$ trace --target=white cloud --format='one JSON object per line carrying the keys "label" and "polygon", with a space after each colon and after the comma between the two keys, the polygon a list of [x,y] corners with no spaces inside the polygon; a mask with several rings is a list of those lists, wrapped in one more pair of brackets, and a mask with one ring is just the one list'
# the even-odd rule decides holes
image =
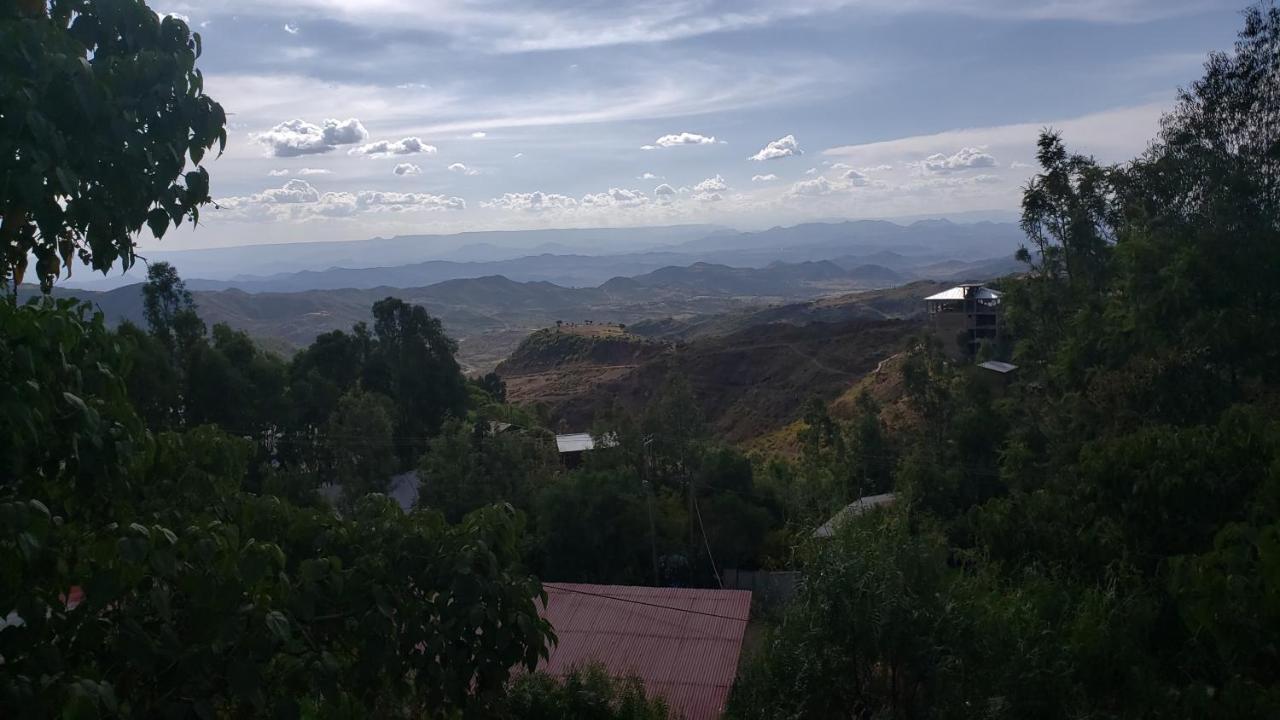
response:
{"label": "white cloud", "polygon": [[414,163],[398,163],[393,169],[393,173],[398,176],[405,176],[420,175],[422,172],[422,168]]}
{"label": "white cloud", "polygon": [[728,186],[721,175],[717,174],[715,177],[706,179],[698,183],[693,188],[694,195],[709,195],[715,193],[722,192],[728,189]]}
{"label": "white cloud", "polygon": [[1018,161],[1013,161],[1009,164],[1009,168],[1014,169],[1024,169],[1033,167],[1031,164]]}
{"label": "white cloud", "polygon": [[451,163],[447,168],[449,171],[471,176],[479,174],[479,171],[460,162]]}
{"label": "white cloud", "polygon": [[515,211],[535,213],[544,211],[569,210],[577,207],[578,203],[574,198],[560,194],[536,191],[527,193],[505,193],[501,196],[490,200],[481,202],[481,207]]}
{"label": "white cloud", "polygon": [[977,128],[956,129],[928,135],[920,135],[873,143],[835,147],[823,151],[824,156],[844,158],[856,166],[922,161],[932,154],[953,154],[956,147],[983,147],[992,155],[1015,156],[1023,155],[1034,146],[1040,132],[1047,126],[1061,131],[1069,148],[1096,156],[1100,162],[1122,162],[1140,154],[1158,130],[1159,119],[1165,108],[1164,102],[1114,109],[1079,117]]}
{"label": "white cloud", "polygon": [[870,173],[888,171],[893,169],[893,166],[889,164],[880,164],[873,166],[865,167],[860,170],[864,173]]}
{"label": "white cloud", "polygon": [[809,175],[815,175],[818,171],[818,167],[812,167],[804,171],[804,174]]}
{"label": "white cloud", "polygon": [[625,208],[642,206],[648,203],[650,199],[641,191],[615,188],[611,188],[605,193],[588,194],[583,196],[580,203],[583,208],[621,207]]}
{"label": "white cloud", "polygon": [[637,178],[643,180],[647,180],[662,179],[661,177],[651,172],[644,172]]}
{"label": "white cloud", "polygon": [[367,138],[368,133],[358,119],[350,118],[346,120],[326,119],[319,125],[296,119],[280,123],[264,132],[253,135],[253,139],[267,149],[269,154],[278,157],[294,157],[303,155],[328,153],[338,146],[357,143]]}
{"label": "white cloud", "polygon": [[286,32],[292,35],[297,35],[300,29],[299,26],[293,23],[287,23],[282,27]]}
{"label": "white cloud", "polygon": [[708,136],[695,133],[685,132],[663,135],[656,140],[653,145],[648,145],[642,146],[642,149],[650,150],[659,147],[671,147],[683,145],[696,145],[715,144],[717,141],[714,136]]}
{"label": "white cloud", "polygon": [[280,188],[276,188],[265,190],[257,196],[263,203],[305,203],[318,201],[320,196],[318,191],[306,181],[299,179],[292,179]]}
{"label": "white cloud", "polygon": [[794,136],[789,134],[777,140],[772,141],[755,154],[750,157],[751,160],[758,161],[777,159],[803,154]]}
{"label": "white cloud", "polygon": [[523,152],[517,152],[511,157],[514,159],[519,159],[525,156]]}
{"label": "white cloud", "polygon": [[840,177],[852,186],[859,187],[868,185],[869,180],[865,174],[854,169],[849,169]]}
{"label": "white cloud", "polygon": [[829,163],[826,160],[822,163],[825,165],[829,165],[829,168],[833,170],[847,170],[851,169],[851,166],[845,163],[841,162]]}
{"label": "white cloud", "polygon": [[462,198],[424,193],[404,193],[377,191],[333,192],[321,193],[304,180],[294,179],[279,188],[268,189],[254,195],[218,199],[219,217],[276,221],[312,219],[318,217],[343,217],[368,212],[392,212],[458,210],[465,209],[466,203]]}
{"label": "white cloud", "polygon": [[475,139],[482,139],[487,137],[487,133],[483,131],[476,131],[471,133],[471,137]]}
{"label": "white cloud", "polygon": [[813,179],[795,182],[785,195],[796,197],[813,197],[829,195],[844,188],[839,183],[834,183],[823,176],[819,176]]}
{"label": "white cloud", "polygon": [[965,147],[950,156],[940,153],[935,153],[922,160],[918,165],[924,172],[933,173],[947,173],[987,167],[993,167],[997,165],[996,159],[983,148],[973,147]]}
{"label": "white cloud", "polygon": [[754,182],[768,182],[773,181],[777,179],[777,175],[772,173],[767,174],[761,174],[753,175],[751,179],[753,183]]}
{"label": "white cloud", "polygon": [[354,148],[348,152],[352,155],[365,155],[373,157],[387,157],[395,155],[426,154],[437,154],[437,147],[425,143],[417,137],[407,137],[397,141],[381,140]]}
{"label": "white cloud", "polygon": [[[483,50],[515,53],[665,42],[718,33],[770,27],[788,20],[823,17],[852,7],[873,18],[891,16],[958,16],[1001,20],[1063,20],[1105,23],[1130,23],[1181,15],[1196,10],[1220,8],[1221,0],[955,0],[789,0],[737,0],[731,3],[693,2],[647,3],[579,3],[570,8],[555,3],[432,3],[429,12],[422,12],[419,5],[401,0],[367,0],[357,3],[334,0],[278,0],[271,9],[290,9],[312,14],[322,13],[339,21],[360,27],[445,33],[459,45],[474,45]],[[260,10],[261,0],[225,0],[225,12]],[[169,3],[179,8],[200,7],[191,0],[180,0]]]}
{"label": "white cloud", "polygon": [[658,202],[665,203],[671,202],[677,195],[677,190],[668,184],[664,183],[654,188],[654,195]]}
{"label": "white cloud", "polygon": [[268,175],[273,177],[296,176],[301,176],[324,175],[332,174],[332,170],[326,169],[305,167],[296,169],[274,169],[269,171]]}

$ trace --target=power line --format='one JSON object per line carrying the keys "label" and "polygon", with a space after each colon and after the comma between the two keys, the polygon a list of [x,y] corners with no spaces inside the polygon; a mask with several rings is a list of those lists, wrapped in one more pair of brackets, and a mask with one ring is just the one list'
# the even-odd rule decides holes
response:
{"label": "power line", "polygon": [[660,609],[710,617],[740,622],[747,622],[748,618],[737,617],[701,611],[685,608],[674,607],[627,598],[580,590],[554,583],[544,583],[544,587],[571,593],[611,600]]}
{"label": "power line", "polygon": [[705,530],[699,507],[697,503],[696,494],[693,495],[693,503],[698,523],[711,566],[714,575],[720,588],[724,587],[713,556]]}

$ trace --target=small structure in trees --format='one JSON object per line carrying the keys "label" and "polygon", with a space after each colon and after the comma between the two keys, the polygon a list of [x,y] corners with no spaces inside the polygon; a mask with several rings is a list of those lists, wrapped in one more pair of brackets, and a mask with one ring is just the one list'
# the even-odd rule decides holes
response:
{"label": "small structure in trees", "polygon": [[548,597],[541,614],[555,629],[558,641],[537,669],[559,677],[585,665],[600,664],[614,678],[638,677],[649,696],[663,696],[675,716],[691,720],[719,719],[735,676],[751,605],[752,592],[741,590],[699,589],[557,583],[543,583]]}
{"label": "small structure in trees", "polygon": [[609,436],[595,438],[589,433],[570,433],[566,434],[556,434],[555,439],[558,453],[565,467],[571,469],[580,465],[584,454],[598,447],[606,448],[615,446],[617,442],[616,438]]}
{"label": "small structure in trees", "polygon": [[939,338],[945,351],[952,359],[965,360],[974,358],[983,344],[993,344],[999,342],[1001,327],[1001,292],[978,284],[963,284],[925,298],[930,329],[933,334]]}
{"label": "small structure in trees", "polygon": [[896,493],[886,493],[875,495],[865,496],[841,509],[825,523],[813,532],[813,538],[828,538],[833,537],[843,524],[878,507],[886,507],[896,502]]}

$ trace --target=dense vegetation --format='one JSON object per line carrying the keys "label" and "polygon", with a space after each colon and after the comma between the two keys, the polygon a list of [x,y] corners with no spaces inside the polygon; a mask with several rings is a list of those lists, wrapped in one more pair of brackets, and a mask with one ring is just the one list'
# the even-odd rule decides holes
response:
{"label": "dense vegetation", "polygon": [[[1280,713],[1280,318],[1280,124],[1280,9],[1252,9],[1234,53],[1214,55],[1139,159],[1103,167],[1046,132],[1023,204],[1027,273],[1002,283],[1011,345],[991,349],[1021,366],[1009,387],[995,387],[921,338],[903,361],[902,385],[912,421],[889,428],[868,395],[837,421],[820,401],[806,404],[798,459],[749,458],[712,436],[691,383],[672,371],[636,402],[596,416],[597,449],[569,470],[536,412],[507,405],[501,378],[465,379],[439,321],[421,308],[391,297],[373,304],[370,323],[324,335],[286,361],[224,324],[207,327],[173,267],[153,263],[145,287],[146,325],[111,328],[87,306],[50,299],[0,301],[0,703],[3,717],[665,717],[664,703],[593,668],[557,680],[532,673],[555,633],[537,614],[541,580],[715,586],[724,567],[799,567],[806,582],[739,679],[728,710],[733,717],[1273,717]],[[202,154],[225,137],[220,108],[200,92],[197,39],[179,18],[159,18],[138,1],[0,3],[1,230],[5,282],[17,283],[31,254],[44,288],[75,254],[99,268],[131,262],[133,234],[191,218],[208,196]],[[813,526],[859,496],[894,490],[898,504],[848,522],[828,541],[808,541]],[[83,134],[83,147],[171,148],[154,166],[128,154],[97,164],[59,149]],[[131,91],[155,101],[141,125],[93,122],[117,114]],[[64,88],[83,86],[88,117],[55,122]],[[415,507],[406,509],[386,494],[411,471],[421,480]]]}
{"label": "dense vegetation", "polygon": [[896,443],[905,450],[890,479],[905,499],[896,513],[870,515],[829,543],[806,551],[802,564],[810,581],[772,639],[739,682],[731,705],[734,717],[1173,717],[1266,718],[1280,714],[1280,422],[1276,421],[1280,250],[1280,150],[1275,99],[1280,81],[1280,9],[1267,5],[1249,11],[1235,53],[1211,55],[1204,77],[1183,93],[1147,152],[1128,164],[1109,168],[1069,152],[1059,136],[1046,132],[1039,142],[1040,173],[1025,192],[1023,224],[1031,243],[1026,277],[1004,284],[1019,379],[1004,394],[921,346],[908,361],[908,392],[922,422]]}

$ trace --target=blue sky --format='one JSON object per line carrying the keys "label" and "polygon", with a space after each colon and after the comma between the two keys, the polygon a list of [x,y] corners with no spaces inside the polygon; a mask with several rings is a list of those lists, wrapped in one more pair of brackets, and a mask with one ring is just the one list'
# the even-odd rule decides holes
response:
{"label": "blue sky", "polygon": [[1070,145],[1110,162],[1140,153],[1177,88],[1197,78],[1206,52],[1231,47],[1243,7],[1221,0],[854,0],[615,2],[460,2],[393,0],[226,1],[155,4],[156,10],[183,15],[203,36],[206,89],[232,114],[227,154],[209,165],[221,209],[206,211],[199,231],[167,236],[166,249],[503,228],[608,226],[712,222],[746,229],[818,219],[1013,212],[1031,165],[1035,132],[1047,124],[1062,129]]}

